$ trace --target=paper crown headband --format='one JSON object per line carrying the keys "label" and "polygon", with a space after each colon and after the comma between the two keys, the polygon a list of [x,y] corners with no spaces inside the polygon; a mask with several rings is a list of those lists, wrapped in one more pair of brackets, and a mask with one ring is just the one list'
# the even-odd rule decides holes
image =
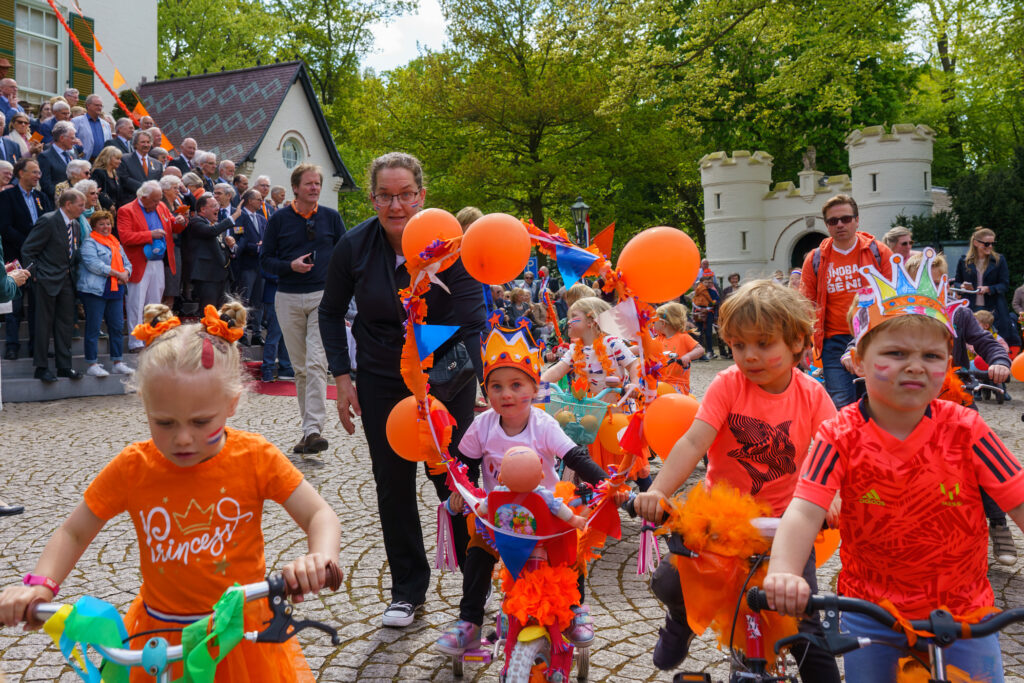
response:
{"label": "paper crown headband", "polygon": [[494,326],[490,332],[484,350],[484,373],[485,379],[491,371],[503,367],[515,368],[528,374],[535,382],[539,382],[541,364],[540,353],[526,326],[515,329],[511,329]]}
{"label": "paper crown headband", "polygon": [[934,249],[926,248],[923,253],[923,258],[915,278],[910,275],[901,255],[895,253],[891,258],[893,278],[888,280],[874,265],[863,266],[859,270],[869,286],[860,290],[857,310],[851,320],[855,339],[859,341],[868,332],[884,322],[903,315],[920,315],[932,318],[942,323],[953,337],[957,336],[952,321],[954,310],[967,303],[963,300],[948,301],[948,276],[942,275],[937,284],[931,277],[931,266],[935,256]]}

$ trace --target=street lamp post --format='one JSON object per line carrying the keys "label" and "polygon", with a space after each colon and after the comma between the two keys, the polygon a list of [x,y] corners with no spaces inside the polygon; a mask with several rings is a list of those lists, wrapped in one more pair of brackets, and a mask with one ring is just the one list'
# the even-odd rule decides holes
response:
{"label": "street lamp post", "polygon": [[589,229],[587,229],[586,242],[582,241],[583,237],[583,232],[587,225],[590,207],[584,203],[582,197],[578,196],[576,201],[570,208],[576,231],[576,241],[577,245],[585,248],[589,242]]}

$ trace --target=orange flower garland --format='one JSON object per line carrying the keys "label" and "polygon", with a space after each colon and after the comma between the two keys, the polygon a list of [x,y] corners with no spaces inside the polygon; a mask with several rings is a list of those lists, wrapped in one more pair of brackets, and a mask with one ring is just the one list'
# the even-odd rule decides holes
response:
{"label": "orange flower garland", "polygon": [[[589,388],[589,366],[586,360],[583,341],[576,339],[574,344],[572,362],[574,376],[572,387],[578,398],[587,393]],[[615,375],[615,366],[608,354],[603,337],[597,337],[592,344],[593,351],[603,370],[606,377]]]}

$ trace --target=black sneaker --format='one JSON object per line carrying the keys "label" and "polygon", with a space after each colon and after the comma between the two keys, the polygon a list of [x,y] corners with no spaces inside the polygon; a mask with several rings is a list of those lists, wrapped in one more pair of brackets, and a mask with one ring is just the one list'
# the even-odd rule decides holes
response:
{"label": "black sneaker", "polygon": [[404,627],[409,625],[415,620],[415,612],[422,605],[414,605],[408,602],[400,601],[394,601],[384,610],[382,622],[384,626],[393,627]]}
{"label": "black sneaker", "polygon": [[665,626],[659,630],[659,638],[655,646],[652,659],[655,666],[660,670],[669,671],[676,669],[687,657],[689,645],[693,638],[693,634],[687,626],[675,620],[670,616],[666,615],[665,620]]}

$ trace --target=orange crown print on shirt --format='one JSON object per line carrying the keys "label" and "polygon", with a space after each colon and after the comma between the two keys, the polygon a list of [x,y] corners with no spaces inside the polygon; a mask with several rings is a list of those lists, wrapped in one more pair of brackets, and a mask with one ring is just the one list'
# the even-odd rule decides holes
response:
{"label": "orange crown print on shirt", "polygon": [[182,534],[187,535],[203,530],[209,530],[212,522],[213,510],[212,502],[207,508],[203,509],[199,506],[194,497],[190,502],[185,514],[173,513],[174,520]]}

